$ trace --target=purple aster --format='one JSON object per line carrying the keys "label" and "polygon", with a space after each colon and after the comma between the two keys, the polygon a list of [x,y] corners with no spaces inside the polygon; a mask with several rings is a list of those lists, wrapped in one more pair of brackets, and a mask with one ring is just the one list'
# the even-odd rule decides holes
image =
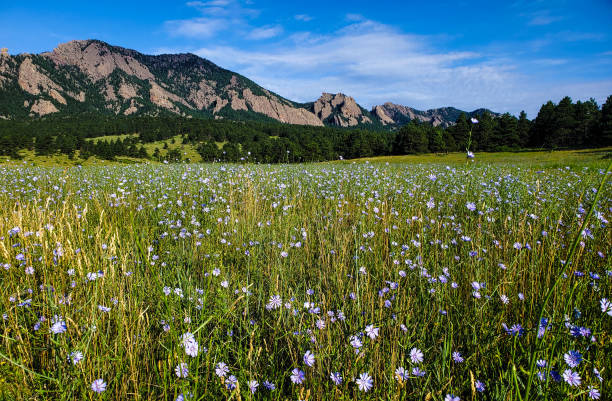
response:
{"label": "purple aster", "polygon": [[67,329],[66,323],[65,322],[61,316],[57,315],[56,315],[52,318],[51,322],[52,324],[50,329],[53,334],[57,334],[64,333]]}
{"label": "purple aster", "polygon": [[403,381],[407,380],[409,376],[407,370],[406,372],[405,368],[400,366],[395,371],[395,375],[397,380],[399,381]]}
{"label": "purple aster", "polygon": [[462,356],[460,352],[456,351],[452,353],[452,357],[455,362],[460,363],[464,362],[464,358]]}
{"label": "purple aster", "polygon": [[360,374],[359,378],[354,381],[357,385],[360,391],[368,392],[373,386],[373,381],[370,375],[367,372]]}
{"label": "purple aster", "polygon": [[412,348],[410,352],[410,358],[412,362],[413,363],[418,364],[422,362],[423,362],[424,355],[423,354],[420,349],[414,348]]}
{"label": "purple aster", "polygon": [[332,372],[330,376],[330,378],[335,385],[339,385],[342,383],[343,379],[340,373],[338,372]]}
{"label": "purple aster", "polygon": [[576,367],[580,364],[582,360],[582,355],[577,351],[571,350],[564,354],[564,359],[568,366],[572,368]]}
{"label": "purple aster", "polygon": [[183,362],[180,362],[175,368],[175,373],[177,377],[182,378],[187,378],[189,373],[189,370],[187,364]]}
{"label": "purple aster", "polygon": [[605,298],[603,298],[600,300],[600,304],[602,313],[606,313],[611,316],[612,316],[612,302]]}
{"label": "purple aster", "polygon": [[224,362],[219,362],[216,367],[215,370],[216,375],[219,377],[225,377],[229,371],[228,367],[227,366]]}
{"label": "purple aster", "polygon": [[107,383],[102,379],[96,379],[91,385],[92,392],[93,391],[99,393],[104,392],[106,389]]}
{"label": "purple aster", "polygon": [[379,331],[380,329],[375,327],[372,325],[367,325],[365,329],[366,334],[372,339],[374,339],[379,336]]}
{"label": "purple aster", "polygon": [[563,375],[563,379],[571,386],[580,386],[581,382],[581,378],[578,373],[571,370],[572,369],[568,369],[564,371]]}
{"label": "purple aster", "polygon": [[234,375],[230,375],[226,380],[225,382],[227,389],[231,391],[235,389],[236,387],[237,379]]}
{"label": "purple aster", "polygon": [[601,395],[598,389],[594,388],[593,386],[589,386],[588,390],[588,394],[589,398],[594,399],[599,399]]}
{"label": "purple aster", "polygon": [[298,368],[294,368],[290,377],[292,383],[296,384],[300,384],[304,381],[305,377],[305,373],[299,369]]}
{"label": "purple aster", "polygon": [[75,365],[80,362],[83,358],[83,353],[80,351],[72,351],[69,355],[69,357],[68,358],[71,363]]}
{"label": "purple aster", "polygon": [[308,366],[309,367],[313,367],[315,363],[315,357],[313,353],[309,350],[304,354],[303,359],[304,364]]}
{"label": "purple aster", "polygon": [[475,383],[475,387],[478,392],[484,392],[485,390],[485,384],[478,380]]}
{"label": "purple aster", "polygon": [[253,395],[255,393],[259,384],[257,381],[253,380],[252,380],[247,383],[250,391]]}

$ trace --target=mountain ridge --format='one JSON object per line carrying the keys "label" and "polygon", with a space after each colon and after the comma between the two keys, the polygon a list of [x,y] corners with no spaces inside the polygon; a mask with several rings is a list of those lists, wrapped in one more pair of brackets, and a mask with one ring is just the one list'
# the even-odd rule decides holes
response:
{"label": "mountain ridge", "polygon": [[[285,98],[260,86],[246,77],[221,67],[208,60],[191,53],[149,55],[94,39],[63,42],[51,51],[36,54],[0,55],[0,118],[35,118],[54,114],[97,113],[116,115],[158,115],[170,113],[186,117],[221,118],[236,120],[273,120],[296,125],[387,128],[399,127],[412,119],[445,127],[453,124],[462,111],[452,107],[422,111],[388,102],[374,107],[369,111],[359,105],[353,98],[342,93],[324,93],[315,101],[301,104]],[[472,116],[483,109],[466,114]]]}

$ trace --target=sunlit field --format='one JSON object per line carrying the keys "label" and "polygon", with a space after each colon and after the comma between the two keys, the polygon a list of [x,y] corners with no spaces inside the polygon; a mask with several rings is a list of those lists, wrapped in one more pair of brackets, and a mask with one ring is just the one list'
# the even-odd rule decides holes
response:
{"label": "sunlit field", "polygon": [[21,163],[0,169],[0,399],[329,400],[446,400],[609,399],[612,358],[612,231],[612,183],[603,183],[608,162],[599,155],[588,162],[481,162],[473,162],[410,164],[395,160],[297,165],[144,164],[50,168]]}

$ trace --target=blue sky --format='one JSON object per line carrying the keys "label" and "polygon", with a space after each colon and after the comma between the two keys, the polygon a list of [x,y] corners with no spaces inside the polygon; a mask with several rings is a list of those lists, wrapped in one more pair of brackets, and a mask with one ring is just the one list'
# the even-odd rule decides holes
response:
{"label": "blue sky", "polygon": [[311,0],[307,2],[246,0],[95,2],[72,1],[50,2],[27,1],[4,4],[0,11],[0,46],[9,48],[11,54],[52,50],[57,44],[74,39],[94,38],[149,54],[191,52],[244,75],[261,85],[295,101],[313,101],[323,92],[342,92],[352,96],[365,108],[388,101],[422,109],[449,106],[470,110],[480,107],[516,114],[523,109],[534,119],[541,104],[549,100],[557,102],[567,94],[575,100],[594,98],[601,104],[612,91],[612,1],[428,1],[422,2],[377,0],[327,1]]}

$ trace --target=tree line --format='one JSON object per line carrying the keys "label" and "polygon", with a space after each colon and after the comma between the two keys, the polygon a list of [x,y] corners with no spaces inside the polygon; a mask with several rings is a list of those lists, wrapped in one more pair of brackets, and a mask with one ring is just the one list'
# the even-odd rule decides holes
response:
{"label": "tree line", "polygon": [[[535,119],[530,121],[522,111],[518,118],[507,113],[497,117],[484,111],[474,124],[465,114],[460,115],[455,124],[445,129],[413,120],[396,131],[377,129],[352,129],[329,127],[297,126],[267,121],[238,121],[186,118],[171,115],[126,117],[122,116],[83,115],[71,117],[51,117],[29,120],[0,120],[0,155],[18,158],[20,150],[29,149],[40,155],[65,154],[72,158],[78,150],[81,159],[92,155],[111,160],[119,156],[163,159],[159,151],[149,154],[142,145],[169,139],[180,134],[183,143],[191,143],[205,161],[225,161],[232,162],[244,160],[268,163],[289,162],[307,162],[372,156],[465,151],[468,143],[471,151],[501,151],[527,149],[559,149],[612,146],[612,95],[600,109],[594,100],[573,102],[568,96],[556,104],[550,101],[543,105]],[[181,160],[181,153],[173,149],[166,158]],[[99,137],[119,135],[123,138],[108,139]]]}

